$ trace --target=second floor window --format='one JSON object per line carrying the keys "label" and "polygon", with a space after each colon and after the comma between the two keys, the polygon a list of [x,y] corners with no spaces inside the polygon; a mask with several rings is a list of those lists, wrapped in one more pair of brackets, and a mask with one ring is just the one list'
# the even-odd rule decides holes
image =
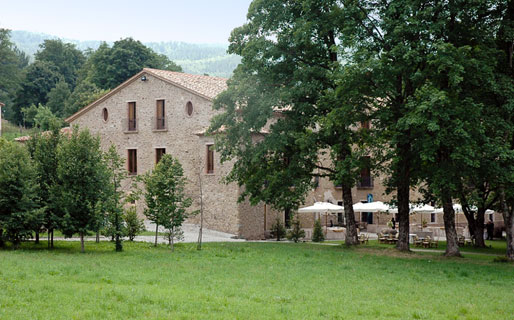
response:
{"label": "second floor window", "polygon": [[156,105],[156,129],[158,130],[162,130],[166,128],[165,117],[165,100],[157,100]]}
{"label": "second floor window", "polygon": [[210,174],[214,173],[214,145],[207,145],[207,162],[206,171],[209,175]]}
{"label": "second floor window", "polygon": [[371,174],[370,164],[371,160],[370,157],[366,157],[365,160],[365,164],[366,164],[361,170],[360,174],[360,178],[357,182],[357,187],[364,188],[372,188],[373,186],[373,180]]}
{"label": "second floor window", "polygon": [[159,163],[159,162],[164,154],[166,154],[166,149],[164,148],[156,148],[156,164]]}
{"label": "second floor window", "polygon": [[128,162],[128,167],[129,175],[137,175],[137,150],[135,149],[129,149],[128,152],[128,159],[127,164]]}
{"label": "second floor window", "polygon": [[136,102],[129,102],[128,105],[128,131],[135,131],[137,130],[136,107]]}

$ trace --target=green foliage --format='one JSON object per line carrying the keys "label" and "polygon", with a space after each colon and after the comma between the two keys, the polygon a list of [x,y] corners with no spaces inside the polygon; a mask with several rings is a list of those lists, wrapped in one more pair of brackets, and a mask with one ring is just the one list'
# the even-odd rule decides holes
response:
{"label": "green foliage", "polygon": [[133,241],[135,237],[136,236],[142,232],[145,231],[145,227],[143,219],[139,219],[136,211],[135,207],[131,206],[126,211],[124,217],[125,226],[126,230],[126,235],[128,236],[130,241]]}
{"label": "green foliage", "polygon": [[277,218],[273,224],[270,231],[272,237],[279,241],[286,236],[286,230],[284,225],[280,219],[280,218],[277,217]]}
{"label": "green foliage", "polygon": [[42,105],[40,103],[37,107],[34,103],[28,107],[25,107],[21,109],[21,113],[23,114],[23,122],[26,126],[33,127],[34,125],[34,119],[38,112],[39,108],[42,108]]}
{"label": "green foliage", "polygon": [[105,153],[104,157],[109,183],[108,187],[104,188],[103,201],[103,209],[107,213],[108,229],[112,231],[111,235],[115,240],[116,251],[122,251],[122,238],[128,231],[124,224],[123,211],[124,213],[123,207],[126,202],[125,197],[126,192],[122,189],[121,184],[127,177],[127,171],[124,166],[125,162],[119,155],[115,145],[111,145],[108,151]]}
{"label": "green foliage", "polygon": [[22,70],[28,63],[25,56],[20,52],[12,42],[10,38],[10,31],[6,29],[0,28],[0,101],[7,105],[2,111],[3,113],[2,118],[12,119],[13,115],[12,104],[16,93],[19,88],[20,83],[23,76]]}
{"label": "green foliage", "polygon": [[191,215],[196,214],[196,212],[188,212],[188,208],[192,205],[192,199],[185,194],[185,188],[187,181],[184,176],[182,167],[178,160],[168,155],[164,155],[156,166],[154,170],[141,177],[145,187],[144,197],[147,207],[144,212],[145,216],[151,221],[158,225],[162,226],[167,230],[169,237],[171,249],[173,250],[173,242],[176,236],[180,235],[179,230],[185,220]]}
{"label": "green foliage", "polygon": [[316,219],[314,226],[312,238],[313,243],[314,242],[322,242],[326,239],[325,238],[323,230],[321,223],[319,219]]}
{"label": "green foliage", "polygon": [[296,243],[300,241],[299,240],[305,237],[305,231],[302,229],[301,228],[299,219],[295,219],[292,224],[292,229],[288,232],[287,236],[288,240],[292,240]]}
{"label": "green foliage", "polygon": [[131,77],[145,67],[170,70],[175,71],[182,71],[180,67],[163,55],[156,54],[156,53],[142,44],[142,43],[131,38],[127,38],[115,42],[112,48],[104,42],[90,57],[91,68],[89,77],[94,84],[102,89],[112,89]]}
{"label": "green foliage", "polygon": [[70,116],[82,108],[88,105],[96,100],[108,92],[108,90],[103,90],[98,88],[95,84],[91,82],[87,79],[85,79],[78,84],[67,100],[65,107],[63,111],[63,116],[66,117]]}
{"label": "green foliage", "polygon": [[35,61],[45,61],[52,64],[57,67],[59,74],[63,77],[63,81],[69,85],[72,90],[75,86],[77,81],[78,71],[81,68],[85,61],[84,53],[77,49],[75,45],[70,43],[64,43],[61,39],[53,40],[47,39],[41,44],[39,51],[35,53]]}
{"label": "green foliage", "polygon": [[13,243],[15,248],[24,240],[31,237],[32,233],[41,222],[42,218],[42,210],[38,209],[36,200],[38,188],[36,177],[36,171],[27,151],[24,147],[16,143],[0,140],[0,245],[3,245],[3,234],[5,230],[5,238]]}
{"label": "green foliage", "polygon": [[95,230],[98,223],[98,219],[97,212],[103,196],[110,185],[109,180],[109,175],[102,157],[99,138],[91,135],[87,129],[79,131],[78,127],[74,127],[71,137],[60,140],[57,152],[57,176],[59,180],[59,184],[56,191],[59,201],[58,205],[62,213],[60,224],[60,229],[66,236],[70,236],[75,233],[86,234],[88,230]]}
{"label": "green foliage", "polygon": [[38,206],[43,209],[44,218],[40,227],[42,227],[51,232],[58,227],[59,220],[57,200],[54,193],[57,187],[58,180],[57,173],[57,165],[58,161],[57,154],[57,150],[61,136],[57,127],[53,127],[51,133],[41,134],[42,133],[35,134],[26,142],[27,148],[34,163],[36,174],[36,180],[39,186],[37,190],[37,198]]}
{"label": "green foliage", "polygon": [[54,114],[58,116],[62,116],[66,105],[71,93],[70,89],[68,85],[65,81],[61,79],[56,85],[55,87],[51,89],[47,96],[48,100],[46,105],[52,112]]}
{"label": "green foliage", "polygon": [[64,124],[63,120],[59,118],[53,114],[49,107],[40,106],[37,108],[37,112],[33,120],[35,128],[36,127],[43,131],[50,130],[56,128],[60,129]]}

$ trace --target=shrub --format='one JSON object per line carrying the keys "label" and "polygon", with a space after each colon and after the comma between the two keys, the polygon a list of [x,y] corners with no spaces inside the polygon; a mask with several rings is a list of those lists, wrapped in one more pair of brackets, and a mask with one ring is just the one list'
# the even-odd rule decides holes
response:
{"label": "shrub", "polygon": [[295,219],[292,224],[293,229],[289,231],[287,237],[289,240],[293,240],[296,244],[300,239],[305,237],[305,231],[301,229],[300,225],[300,221],[297,219]]}
{"label": "shrub", "polygon": [[145,230],[145,227],[143,219],[139,219],[137,215],[137,213],[135,207],[130,207],[130,208],[126,210],[126,213],[124,218],[126,230],[126,234],[129,238],[130,241],[133,241],[135,237],[143,231]]}
{"label": "shrub", "polygon": [[274,239],[275,237],[277,241],[280,241],[286,234],[286,230],[280,219],[279,220],[278,216],[275,222],[272,226],[271,230],[271,234]]}
{"label": "shrub", "polygon": [[312,239],[313,242],[322,242],[325,240],[323,231],[320,220],[318,218],[315,222],[314,227]]}

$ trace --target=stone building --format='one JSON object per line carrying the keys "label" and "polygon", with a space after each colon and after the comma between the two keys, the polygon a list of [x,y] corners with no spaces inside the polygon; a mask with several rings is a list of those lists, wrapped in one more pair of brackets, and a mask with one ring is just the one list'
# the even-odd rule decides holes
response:
{"label": "stone building", "polygon": [[[284,222],[288,223],[293,212],[278,212],[263,204],[252,206],[247,202],[237,203],[240,190],[236,184],[225,184],[220,181],[231,169],[232,163],[221,163],[218,155],[213,148],[214,139],[203,134],[210,124],[210,120],[217,112],[212,109],[212,100],[226,88],[226,79],[145,68],[140,72],[97,100],[66,119],[68,123],[87,129],[100,136],[102,146],[106,151],[112,143],[116,146],[121,157],[126,160],[127,169],[131,175],[141,174],[153,169],[162,154],[170,154],[178,159],[183,166],[185,175],[189,182],[186,190],[194,202],[192,210],[200,209],[200,181],[202,187],[205,227],[233,234],[245,239],[262,239],[269,231],[277,216]],[[389,201],[391,196],[385,196],[383,177],[372,177],[370,170],[362,170],[361,180],[352,192],[354,202],[372,200]],[[337,204],[342,204],[342,190],[325,179],[320,179],[318,186],[306,198],[306,204],[310,205],[316,201],[327,201]],[[386,225],[392,216],[377,214],[357,214],[356,219],[362,228],[375,232]],[[325,221],[335,225],[342,224],[344,215],[340,213],[326,217]],[[302,227],[311,228],[314,220],[314,215],[300,215]],[[436,217],[432,224],[442,225],[442,217]],[[142,201],[137,204],[138,213],[142,215],[143,205]],[[199,217],[193,217],[187,222],[198,223]],[[129,186],[131,181],[125,181],[125,187]]]}

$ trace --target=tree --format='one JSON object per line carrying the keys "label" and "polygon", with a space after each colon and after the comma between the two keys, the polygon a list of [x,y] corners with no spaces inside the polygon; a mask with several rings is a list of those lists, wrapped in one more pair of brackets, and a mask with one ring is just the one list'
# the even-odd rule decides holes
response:
{"label": "tree", "polygon": [[28,64],[28,57],[22,52],[20,52],[10,40],[10,30],[6,29],[0,28],[0,61],[3,63],[0,63],[0,101],[6,104],[5,116],[1,117],[11,120],[13,116],[12,103],[13,102],[21,81],[24,75],[22,71]]}
{"label": "tree", "polygon": [[292,224],[292,230],[288,232],[288,234],[287,236],[289,240],[293,240],[295,243],[299,242],[300,239],[305,237],[305,232],[302,228],[301,230],[300,221],[297,219],[295,219]]}
{"label": "tree", "polygon": [[347,225],[346,244],[353,245],[358,244],[351,189],[355,185],[357,175],[365,160],[361,139],[367,136],[353,129],[365,118],[363,110],[358,109],[355,102],[341,97],[341,92],[337,92],[343,50],[337,48],[338,39],[343,37],[343,30],[340,2],[315,0],[291,1],[272,0],[268,1],[254,1],[249,9],[247,24],[233,30],[230,40],[229,53],[242,56],[242,62],[235,71],[226,91],[219,95],[214,103],[214,108],[224,112],[214,118],[209,129],[211,133],[224,132],[216,135],[216,145],[221,154],[222,161],[234,159],[235,163],[226,180],[244,186],[240,201],[248,198],[253,205],[263,201],[277,209],[294,209],[304,202],[305,196],[315,185],[313,177],[326,177],[336,185],[341,185]]}
{"label": "tree", "polygon": [[104,156],[108,172],[109,182],[109,187],[105,195],[105,201],[106,205],[105,207],[107,214],[107,219],[113,232],[116,251],[122,251],[122,238],[125,233],[125,229],[123,215],[124,196],[125,192],[122,188],[122,182],[127,178],[127,172],[124,166],[124,160],[119,155],[114,145],[112,145]]}
{"label": "tree", "polygon": [[36,105],[40,104],[45,105],[47,102],[47,96],[50,91],[60,81],[61,76],[56,66],[51,63],[44,61],[36,61],[27,68],[25,78],[21,81],[21,86],[17,92],[16,96],[14,112],[14,120],[19,123],[22,123],[21,109],[29,106],[33,104]]}
{"label": "tree", "polygon": [[195,212],[188,213],[187,209],[192,205],[192,199],[186,196],[184,189],[186,185],[186,179],[183,174],[183,170],[178,160],[173,158],[169,155],[163,155],[163,156],[153,171],[143,177],[145,188],[144,196],[147,207],[144,212],[146,217],[157,225],[161,225],[167,230],[169,237],[170,250],[174,251],[174,240],[180,233],[180,228],[186,219]]}
{"label": "tree", "polygon": [[135,237],[136,236],[145,230],[144,220],[138,218],[138,216],[135,207],[131,207],[126,210],[124,217],[125,226],[126,230],[126,234],[129,238],[129,241],[133,241]]}
{"label": "tree", "polygon": [[15,249],[24,240],[32,237],[32,232],[40,224],[42,217],[41,210],[38,210],[36,201],[37,189],[36,172],[32,162],[26,149],[18,144],[0,141],[0,245],[3,245],[3,234],[5,229],[5,238],[12,242]]}
{"label": "tree", "polygon": [[64,123],[63,120],[54,115],[50,109],[50,108],[41,105],[37,108],[37,112],[33,119],[33,125],[43,131],[52,130],[50,129],[56,128],[58,129],[62,127]]}
{"label": "tree", "polygon": [[138,41],[131,38],[127,38],[115,42],[111,49],[105,42],[90,56],[91,69],[89,76],[92,82],[98,87],[102,89],[111,89],[122,83],[145,67],[170,70],[173,71],[183,71],[180,67],[172,62],[163,55],[159,55]]}
{"label": "tree", "polygon": [[55,87],[51,89],[47,96],[48,100],[46,105],[52,112],[54,114],[61,117],[64,113],[65,106],[71,94],[71,92],[68,85],[65,81],[61,79],[56,85]]}
{"label": "tree", "polygon": [[87,79],[85,79],[78,84],[73,91],[66,101],[66,103],[62,115],[66,117],[70,116],[82,108],[88,105],[96,100],[108,92],[108,90],[103,90],[98,88],[95,84],[91,82]]}
{"label": "tree", "polygon": [[78,74],[78,70],[81,68],[85,61],[85,56],[81,51],[77,49],[75,45],[70,43],[65,43],[59,39],[46,39],[40,46],[40,50],[35,55],[35,61],[44,61],[53,64],[57,69],[60,75],[62,75],[64,82],[68,84],[72,90],[76,86]]}
{"label": "tree", "polygon": [[102,155],[99,138],[91,135],[87,129],[79,131],[78,127],[75,127],[70,137],[60,141],[57,152],[57,175],[59,182],[57,193],[58,193],[58,205],[63,213],[60,223],[60,227],[64,235],[71,236],[75,233],[79,233],[81,240],[81,251],[85,253],[84,246],[84,237],[88,230],[92,230],[97,218],[96,211],[98,207],[106,188],[109,184],[107,171]]}
{"label": "tree", "polygon": [[316,219],[314,226],[312,238],[313,243],[314,242],[323,242],[325,238],[324,235],[320,220],[321,219]]}
{"label": "tree", "polygon": [[59,218],[55,195],[53,193],[58,184],[57,171],[57,165],[58,161],[57,154],[57,149],[61,136],[59,132],[59,127],[52,127],[51,133],[45,134],[34,134],[31,139],[27,141],[27,148],[34,163],[36,174],[36,180],[39,186],[37,196],[38,207],[43,208],[43,212],[44,218],[41,225],[48,231],[48,247],[53,249],[53,232],[58,226]]}
{"label": "tree", "polygon": [[277,240],[275,241],[280,241],[285,235],[286,237],[286,230],[284,225],[280,219],[281,218],[277,217],[271,228],[271,236]]}

